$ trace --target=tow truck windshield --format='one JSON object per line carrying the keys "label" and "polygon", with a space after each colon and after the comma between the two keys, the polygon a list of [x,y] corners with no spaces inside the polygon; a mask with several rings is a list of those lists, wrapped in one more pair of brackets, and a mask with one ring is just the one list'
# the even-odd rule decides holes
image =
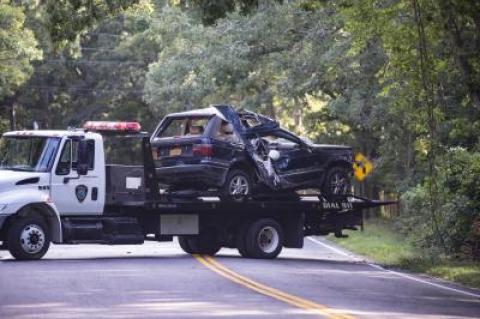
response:
{"label": "tow truck windshield", "polygon": [[0,140],[0,169],[7,170],[34,172],[49,172],[53,164],[61,139],[57,137],[20,136],[3,136]]}

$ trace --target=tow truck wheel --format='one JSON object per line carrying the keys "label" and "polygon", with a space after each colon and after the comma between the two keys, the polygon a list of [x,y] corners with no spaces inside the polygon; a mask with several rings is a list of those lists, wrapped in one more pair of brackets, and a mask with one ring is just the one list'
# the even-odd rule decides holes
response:
{"label": "tow truck wheel", "polygon": [[187,236],[178,236],[178,242],[183,251],[189,254],[193,254],[194,253],[189,243],[188,238]]}
{"label": "tow truck wheel", "polygon": [[200,235],[198,236],[179,236],[179,243],[182,249],[186,252],[190,254],[197,254],[214,255],[221,249],[221,245],[218,242],[213,236]]}
{"label": "tow truck wheel", "polygon": [[272,259],[277,257],[280,253],[283,247],[283,230],[279,223],[270,218],[266,218],[254,222],[249,228],[246,235],[246,251],[249,257],[261,259]]}
{"label": "tow truck wheel", "polygon": [[7,231],[7,248],[13,257],[19,260],[36,260],[42,258],[48,250],[50,243],[50,236],[48,226],[42,218],[38,217],[27,217],[16,220]]}

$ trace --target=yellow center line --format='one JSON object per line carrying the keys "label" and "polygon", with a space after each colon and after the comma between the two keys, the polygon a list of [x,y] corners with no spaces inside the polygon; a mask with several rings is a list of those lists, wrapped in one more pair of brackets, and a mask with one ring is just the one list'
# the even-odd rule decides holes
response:
{"label": "yellow center line", "polygon": [[342,313],[339,311],[303,298],[296,296],[287,293],[260,283],[241,275],[226,267],[210,256],[194,254],[194,256],[198,261],[211,270],[228,279],[245,287],[264,295],[266,295],[299,308],[333,319],[352,319],[355,317]]}

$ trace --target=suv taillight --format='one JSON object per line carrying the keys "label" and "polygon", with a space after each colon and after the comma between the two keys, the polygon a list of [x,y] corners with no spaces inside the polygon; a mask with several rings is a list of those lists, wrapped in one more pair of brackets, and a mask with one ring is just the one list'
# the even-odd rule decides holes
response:
{"label": "suv taillight", "polygon": [[193,145],[192,152],[194,156],[198,156],[211,157],[213,156],[213,146],[210,144],[196,144],[198,145]]}

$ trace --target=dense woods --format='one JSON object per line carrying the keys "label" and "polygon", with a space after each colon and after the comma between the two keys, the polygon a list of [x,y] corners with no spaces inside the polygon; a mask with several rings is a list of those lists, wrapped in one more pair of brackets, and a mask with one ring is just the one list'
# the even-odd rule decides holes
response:
{"label": "dense woods", "polygon": [[284,126],[317,142],[350,144],[373,160],[376,171],[358,189],[372,197],[389,196],[401,199],[401,210],[393,218],[398,230],[435,255],[474,256],[480,235],[480,2],[461,0],[320,0],[286,1],[248,0],[130,0],[66,0],[60,1],[0,0],[0,130],[31,128],[62,128],[81,125],[85,120],[139,120],[148,131],[168,112],[200,107],[213,103],[228,103],[265,113],[279,120]]}

